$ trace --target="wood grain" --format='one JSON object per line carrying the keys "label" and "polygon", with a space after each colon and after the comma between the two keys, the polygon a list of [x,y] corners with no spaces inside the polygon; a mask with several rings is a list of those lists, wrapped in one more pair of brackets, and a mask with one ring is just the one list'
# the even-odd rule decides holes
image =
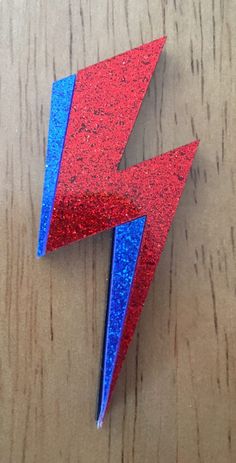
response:
{"label": "wood grain", "polygon": [[[236,171],[235,163],[236,5],[235,0],[59,0],[0,0],[0,136],[1,150],[0,189],[0,280],[1,284],[0,367],[0,463],[211,463],[234,463],[236,459]],[[51,82],[88,65],[163,35],[168,34],[168,41],[127,148],[123,165],[129,165],[200,137],[201,144],[173,225],[133,343],[115,393],[111,411],[102,430],[97,432],[94,420],[110,248],[110,232],[65,248],[38,262],[35,258],[48,123]]]}

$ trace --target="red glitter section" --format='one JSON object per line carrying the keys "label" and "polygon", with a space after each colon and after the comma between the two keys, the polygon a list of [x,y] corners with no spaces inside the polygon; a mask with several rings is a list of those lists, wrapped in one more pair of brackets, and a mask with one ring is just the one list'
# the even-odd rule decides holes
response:
{"label": "red glitter section", "polygon": [[[68,125],[55,199],[47,245],[47,251],[52,251],[59,247],[127,221],[138,216],[140,208],[139,201],[135,200],[117,169],[149,84],[166,39],[162,38],[87,68],[78,72],[73,97],[70,117]],[[120,182],[124,184],[121,190]]]}
{"label": "red glitter section", "polygon": [[146,214],[147,220],[128,307],[125,325],[115,369],[110,396],[113,390],[142,309],[156,266],[158,262],[190,168],[198,145],[197,141],[131,167],[123,171],[118,171],[118,166],[165,41],[165,37],[90,67],[78,73],[74,93],[70,117],[66,137],[47,246],[47,251],[51,251],[61,246],[113,227]]}

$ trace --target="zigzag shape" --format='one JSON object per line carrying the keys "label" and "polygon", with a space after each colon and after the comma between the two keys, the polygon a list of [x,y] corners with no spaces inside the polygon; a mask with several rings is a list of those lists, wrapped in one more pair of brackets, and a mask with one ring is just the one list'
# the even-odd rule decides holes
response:
{"label": "zigzag shape", "polygon": [[197,141],[131,167],[123,171],[118,171],[118,166],[166,39],[162,38],[87,68],[68,78],[54,84],[52,101],[47,160],[38,252],[39,256],[72,242],[107,229],[116,227],[115,232],[106,328],[101,378],[100,396],[98,412],[98,427],[102,424],[118,376],[140,315],[175,212],[182,192],[198,145]]}

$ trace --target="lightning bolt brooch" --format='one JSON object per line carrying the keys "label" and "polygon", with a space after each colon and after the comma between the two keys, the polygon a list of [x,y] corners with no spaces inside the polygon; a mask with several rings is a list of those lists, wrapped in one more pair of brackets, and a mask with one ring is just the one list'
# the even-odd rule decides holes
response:
{"label": "lightning bolt brooch", "polygon": [[198,145],[196,141],[121,171],[117,169],[166,39],[161,38],[104,61],[100,62],[64,79],[54,82],[52,90],[51,107],[43,196],[37,255],[40,257],[60,247],[114,227],[113,244],[102,362],[97,421],[98,428],[102,425],[119,374],[138,321],[157,265],[159,260]]}

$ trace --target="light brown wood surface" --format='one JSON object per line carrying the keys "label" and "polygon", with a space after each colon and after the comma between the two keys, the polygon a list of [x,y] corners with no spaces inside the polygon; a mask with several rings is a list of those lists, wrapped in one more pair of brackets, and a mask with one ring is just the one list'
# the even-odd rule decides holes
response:
{"label": "light brown wood surface", "polygon": [[[236,463],[236,164],[235,160],[236,0],[0,0],[0,177],[0,281],[1,285],[0,338],[0,463]],[[60,250],[39,262],[35,257],[43,177],[51,87],[52,81],[66,76],[90,64],[164,35],[169,37],[126,151],[124,165],[130,165],[200,137],[201,143],[140,321],[137,334],[130,349],[103,430],[96,430],[94,417],[96,404],[111,238],[111,233],[105,233]]]}

